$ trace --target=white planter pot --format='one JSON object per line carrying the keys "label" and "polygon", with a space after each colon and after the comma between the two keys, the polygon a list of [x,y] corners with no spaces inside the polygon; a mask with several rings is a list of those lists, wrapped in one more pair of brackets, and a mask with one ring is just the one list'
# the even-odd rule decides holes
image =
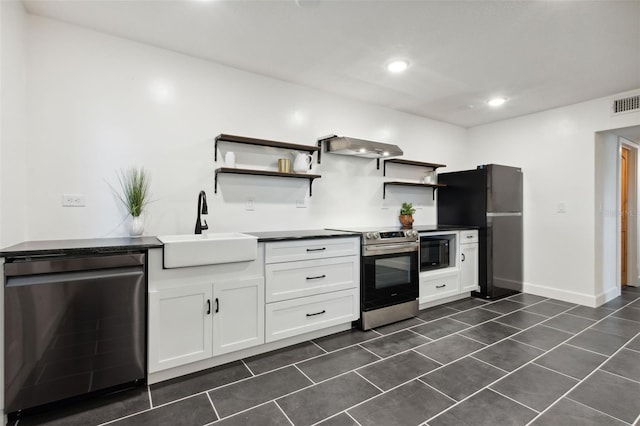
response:
{"label": "white planter pot", "polygon": [[129,229],[131,238],[132,237],[141,237],[143,233],[144,229],[144,219],[142,215],[138,216],[132,216],[131,218],[130,225]]}

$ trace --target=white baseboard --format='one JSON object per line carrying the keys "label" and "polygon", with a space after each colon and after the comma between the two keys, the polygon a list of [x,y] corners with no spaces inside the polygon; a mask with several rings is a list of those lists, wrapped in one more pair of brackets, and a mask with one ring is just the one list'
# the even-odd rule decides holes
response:
{"label": "white baseboard", "polygon": [[582,293],[545,286],[525,282],[523,285],[523,292],[564,301],[591,307],[596,307],[616,297],[620,294],[618,289],[618,294],[613,296],[609,294],[603,294],[596,296],[589,294]]}
{"label": "white baseboard", "polygon": [[465,293],[459,294],[423,303],[419,305],[419,310],[422,310],[431,307],[440,305],[462,299],[470,297],[471,293],[467,292]]}

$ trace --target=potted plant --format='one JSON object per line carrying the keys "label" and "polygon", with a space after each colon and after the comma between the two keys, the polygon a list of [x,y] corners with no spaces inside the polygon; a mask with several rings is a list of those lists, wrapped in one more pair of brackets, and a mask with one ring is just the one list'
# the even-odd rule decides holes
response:
{"label": "potted plant", "polygon": [[412,214],[416,211],[412,204],[413,203],[404,202],[401,207],[399,219],[404,228],[412,228],[412,225],[414,221]]}
{"label": "potted plant", "polygon": [[150,179],[148,174],[144,168],[130,167],[126,169],[121,169],[118,176],[120,185],[121,192],[116,192],[116,194],[131,217],[130,230],[130,235],[137,238],[143,234],[144,222],[143,214],[146,206],[149,202],[150,193],[149,192]]}

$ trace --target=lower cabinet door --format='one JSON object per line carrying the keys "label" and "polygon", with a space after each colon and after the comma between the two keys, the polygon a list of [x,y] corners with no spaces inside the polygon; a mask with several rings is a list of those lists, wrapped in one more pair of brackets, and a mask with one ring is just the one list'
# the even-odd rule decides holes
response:
{"label": "lower cabinet door", "polygon": [[266,304],[266,341],[269,342],[353,321],[359,319],[359,289],[352,289],[272,303]]}
{"label": "lower cabinet door", "polygon": [[245,279],[226,282],[216,282],[213,286],[213,354],[218,355],[258,345],[264,343],[264,278]]}
{"label": "lower cabinet door", "polygon": [[479,253],[478,243],[474,244],[460,244],[461,252],[460,274],[461,292],[478,291],[479,277],[478,273]]}
{"label": "lower cabinet door", "polygon": [[198,284],[158,290],[149,292],[149,372],[154,372],[208,358],[212,356],[212,284]]}

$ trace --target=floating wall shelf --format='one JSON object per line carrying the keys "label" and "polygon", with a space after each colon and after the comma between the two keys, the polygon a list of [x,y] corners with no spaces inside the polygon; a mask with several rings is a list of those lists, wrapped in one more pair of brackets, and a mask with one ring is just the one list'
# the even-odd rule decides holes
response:
{"label": "floating wall shelf", "polygon": [[279,177],[290,178],[309,179],[309,196],[312,196],[312,186],[313,180],[321,177],[322,175],[298,173],[283,173],[279,172],[262,170],[244,169],[223,167],[215,170],[215,174],[214,193],[217,193],[218,174],[225,174],[250,175],[256,176]]}
{"label": "floating wall shelf", "polygon": [[[390,159],[388,160],[384,160],[383,171],[383,176],[386,176],[386,169],[387,163],[391,163],[403,165],[421,167],[430,168],[434,170],[441,167],[446,167],[446,165],[433,163],[413,161],[409,160],[399,159]],[[379,159],[378,161],[377,167],[379,170]]]}
{"label": "floating wall shelf", "polygon": [[447,186],[444,184],[436,184],[414,183],[410,182],[392,181],[389,182],[384,182],[383,191],[383,199],[387,198],[386,197],[386,188],[389,184],[389,186],[407,186],[414,187],[433,188],[433,199],[435,199],[435,192],[438,188],[442,188]]}
{"label": "floating wall shelf", "polygon": [[[383,169],[383,176],[386,176],[386,169],[387,163],[391,163],[401,165],[419,167],[429,168],[435,171],[438,167],[447,167],[443,164],[431,163],[400,159],[390,159],[388,160],[384,160]],[[413,187],[432,188],[432,198],[435,199],[435,193],[438,188],[446,187],[445,184],[414,183],[411,182],[392,181],[388,182],[384,182],[383,191],[383,199],[386,199],[386,186],[406,186]],[[379,170],[379,160],[377,166]]]}
{"label": "floating wall shelf", "polygon": [[252,138],[240,136],[224,134],[221,134],[215,137],[215,155],[214,160],[217,161],[217,150],[218,142],[229,142],[233,143],[253,145],[257,146],[270,147],[293,150],[312,153],[320,151],[320,148],[314,146],[295,144],[283,142]]}

